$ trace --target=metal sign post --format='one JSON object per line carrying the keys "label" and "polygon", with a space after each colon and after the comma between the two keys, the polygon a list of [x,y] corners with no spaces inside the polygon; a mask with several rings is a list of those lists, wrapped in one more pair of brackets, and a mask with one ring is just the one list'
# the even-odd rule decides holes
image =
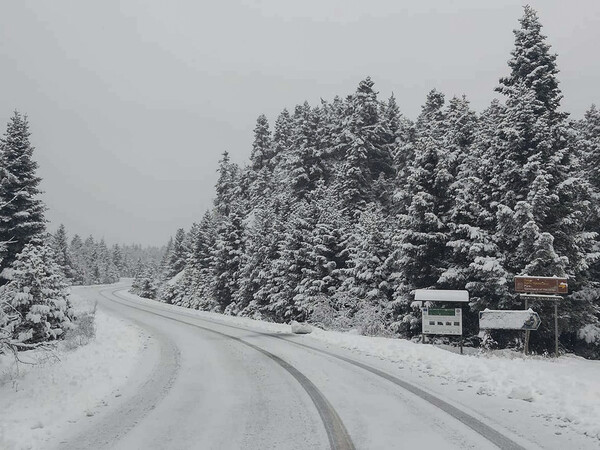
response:
{"label": "metal sign post", "polygon": [[[529,349],[530,331],[532,330],[526,330],[525,333],[524,353],[526,355],[530,354],[529,353]],[[528,310],[529,308],[528,304],[528,300],[529,299],[525,298],[525,310]]]}
{"label": "metal sign post", "polygon": [[[558,302],[564,299],[559,295],[552,294],[568,294],[568,280],[564,277],[543,277],[521,276],[515,276],[515,292],[520,293],[520,297],[525,300],[525,309],[528,309],[529,300],[554,301],[554,322],[555,344],[555,357],[558,357],[559,353],[558,328]],[[529,331],[526,331],[524,351],[527,355],[529,344]]]}

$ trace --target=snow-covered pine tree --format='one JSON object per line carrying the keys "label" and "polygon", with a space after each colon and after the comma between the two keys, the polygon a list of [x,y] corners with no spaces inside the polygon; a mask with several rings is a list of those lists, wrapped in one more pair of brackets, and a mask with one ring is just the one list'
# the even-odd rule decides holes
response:
{"label": "snow-covered pine tree", "polygon": [[209,211],[207,211],[198,225],[197,233],[195,233],[189,254],[186,264],[182,282],[184,289],[183,295],[188,298],[190,307],[203,310],[213,310],[217,306],[211,291],[212,281],[212,252],[216,237],[215,215]]}
{"label": "snow-covered pine tree", "polygon": [[12,266],[11,280],[4,288],[3,297],[20,317],[19,321],[12,329],[12,338],[22,344],[33,344],[44,341],[60,338],[71,325],[73,318],[73,312],[68,297],[68,287],[63,278],[59,267],[54,261],[54,251],[46,244],[26,244]]}
{"label": "snow-covered pine tree", "polygon": [[101,284],[110,284],[119,281],[119,274],[113,260],[112,255],[103,238],[97,246],[97,258],[96,263],[98,267],[99,278]]}
{"label": "snow-covered pine tree", "polygon": [[259,204],[262,198],[268,196],[272,188],[273,172],[275,168],[276,160],[274,159],[276,150],[271,138],[271,134],[267,118],[263,115],[259,115],[256,126],[254,130],[254,140],[250,160],[250,164],[244,171],[244,176],[247,180],[248,187],[249,209]]}
{"label": "snow-covered pine tree", "polygon": [[583,120],[578,123],[579,134],[577,139],[578,143],[578,147],[587,179],[594,186],[596,193],[600,192],[600,110],[593,104],[586,112]]}
{"label": "snow-covered pine tree", "polygon": [[449,102],[445,112],[444,143],[446,156],[445,158],[447,169],[454,179],[456,179],[460,166],[471,150],[472,145],[474,141],[477,128],[477,115],[470,107],[470,103],[464,94],[462,97],[453,97]]}
{"label": "snow-covered pine tree", "polygon": [[68,239],[65,227],[62,223],[57,230],[52,236],[51,241],[51,246],[55,253],[55,261],[62,271],[64,276],[67,280],[73,280],[75,277],[75,272],[69,249]]}
{"label": "snow-covered pine tree", "polygon": [[78,234],[75,234],[72,239],[69,248],[69,252],[73,266],[74,271],[73,278],[73,283],[78,285],[85,284],[85,282],[88,278],[86,262],[84,256],[84,244],[81,238]]}
{"label": "snow-covered pine tree", "polygon": [[257,173],[265,166],[270,166],[273,155],[273,150],[271,146],[271,134],[268,121],[265,115],[261,114],[258,118],[254,131],[254,141],[252,146],[252,150],[250,158],[250,162],[252,170]]}
{"label": "snow-covered pine tree", "polygon": [[[585,114],[583,121],[579,121],[576,137],[579,154],[584,170],[584,176],[593,189],[592,213],[589,217],[587,229],[591,231],[595,242],[593,250],[588,254],[589,274],[589,282],[587,288],[588,293],[582,295],[587,295],[595,299],[595,304],[599,311],[597,315],[600,321],[600,110],[593,104]],[[600,334],[589,333],[589,336],[595,336]],[[596,326],[600,329],[600,322]]]}
{"label": "snow-covered pine tree", "polygon": [[145,266],[139,259],[139,264],[136,270],[136,274],[134,278],[130,292],[131,292],[144,298],[152,299],[156,299],[158,294],[158,280],[157,267],[151,264]]}
{"label": "snow-covered pine tree", "polygon": [[83,284],[87,285],[100,284],[101,280],[100,268],[97,263],[98,259],[98,254],[97,243],[91,235],[84,240],[82,250],[82,258],[84,262],[86,279],[85,277]]}
{"label": "snow-covered pine tree", "polygon": [[170,279],[179,273],[184,269],[187,257],[188,257],[188,250],[185,245],[186,235],[184,228],[179,228],[176,232],[170,253],[168,257],[167,264],[166,278]]}
{"label": "snow-covered pine tree", "polygon": [[292,132],[293,122],[292,117],[287,109],[284,109],[279,115],[275,122],[272,138],[273,157],[272,162],[274,177],[279,180],[285,178],[285,171],[284,162],[288,161],[289,159],[292,146]]}
{"label": "snow-covered pine tree", "polygon": [[[281,252],[286,236],[285,232],[291,216],[293,199],[291,191],[286,189],[280,191],[265,203],[255,216],[249,218],[249,233],[247,234],[245,260],[248,264],[244,270],[240,292],[241,296],[245,295],[244,290],[251,284],[252,299],[243,311],[244,315],[267,318],[275,321],[275,316],[269,307],[273,300],[272,295],[279,290],[280,277],[284,275],[281,271],[282,267],[279,263]],[[262,236],[256,243],[261,247],[257,250],[254,241],[247,239],[258,234],[262,230],[269,230],[269,235]],[[258,270],[257,279],[251,279],[251,273]],[[258,255],[251,257],[251,250],[258,251]]]}
{"label": "snow-covered pine tree", "polygon": [[169,261],[173,246],[173,239],[171,236],[168,241],[166,246],[158,268],[159,283],[162,283],[167,280],[166,275],[169,271]]}
{"label": "snow-covered pine tree", "polygon": [[[230,161],[226,151],[220,161],[218,170],[219,176],[216,186],[217,195],[214,201],[215,209],[214,221],[216,230],[213,243],[211,247],[211,296],[217,304],[220,311],[224,312],[233,300],[233,296],[239,287],[240,268],[244,245],[243,239],[244,217],[244,201],[243,188],[241,184],[245,181],[240,177],[238,166]],[[236,314],[238,311],[233,304],[228,313]]]}
{"label": "snow-covered pine tree", "polygon": [[315,188],[316,184],[323,176],[323,171],[322,162],[319,157],[317,146],[317,124],[316,120],[317,114],[311,108],[306,101],[304,104],[296,106],[293,118],[293,124],[291,140],[292,142],[291,150],[285,159],[281,161],[284,172],[283,182],[291,191],[296,199],[303,199]]}
{"label": "snow-covered pine tree", "polygon": [[306,256],[308,263],[302,270],[300,280],[296,289],[295,302],[306,306],[311,315],[315,307],[333,306],[333,297],[340,288],[344,276],[343,271],[346,267],[349,256],[347,249],[350,224],[347,217],[342,214],[342,206],[340,201],[332,191],[321,182],[312,195],[307,211],[307,221],[314,224],[309,236],[307,236],[308,252]]}
{"label": "snow-covered pine tree", "polygon": [[271,266],[278,257],[278,246],[282,233],[283,226],[280,219],[276,213],[276,208],[273,203],[279,201],[278,196],[270,200],[266,198],[253,212],[247,219],[243,239],[245,243],[243,256],[241,262],[239,288],[234,294],[234,301],[241,314],[257,318],[261,316],[261,309],[268,301],[260,298],[259,291],[267,285],[271,270]]}
{"label": "snow-covered pine tree", "polygon": [[392,258],[397,283],[393,307],[395,319],[394,329],[407,332],[415,327],[415,316],[411,306],[412,302],[411,292],[417,288],[434,287],[447,265],[448,219],[450,213],[452,177],[447,168],[444,151],[444,143],[445,117],[443,111],[444,95],[434,90],[428,94],[426,102],[416,123],[417,134],[414,146],[415,155],[406,185],[406,198],[410,200],[405,213],[398,215],[398,224],[399,230],[394,239],[394,252]]}
{"label": "snow-covered pine tree", "polygon": [[222,155],[217,171],[219,175],[216,186],[216,195],[214,201],[216,212],[221,215],[226,216],[229,214],[231,206],[235,201],[239,201],[241,196],[240,189],[240,172],[237,164],[231,162],[228,152],[226,150]]}
{"label": "snow-covered pine tree", "polygon": [[124,254],[121,248],[118,244],[114,244],[112,248],[112,260],[116,268],[119,277],[129,277],[133,275],[128,269]]}
{"label": "snow-covered pine tree", "polygon": [[380,335],[384,333],[391,316],[390,306],[393,298],[394,288],[391,270],[392,266],[389,261],[392,250],[392,231],[390,223],[376,204],[372,204],[361,213],[358,223],[351,230],[347,245],[348,256],[347,267],[341,270],[345,278],[336,295],[336,302],[340,308],[346,309],[352,320],[354,326],[366,335]]}
{"label": "snow-covered pine tree", "polygon": [[[401,169],[409,163],[410,158],[400,157],[399,153],[406,144],[412,139],[414,131],[414,125],[412,121],[402,114],[398,105],[394,94],[392,93],[386,104],[382,105],[382,115],[387,127],[392,134],[394,141],[390,148],[393,160],[396,168],[396,172]],[[404,163],[400,168],[397,164],[400,158]]]}
{"label": "snow-covered pine tree", "polygon": [[[11,265],[18,255],[29,242],[41,242],[41,237],[45,230],[46,221],[44,217],[45,205],[38,197],[40,193],[38,186],[41,180],[36,174],[37,164],[32,158],[34,149],[29,140],[30,134],[27,117],[22,115],[15,111],[8,124],[4,136],[0,141],[0,167],[2,167],[0,185],[0,202],[3,206],[0,210],[0,241],[5,243],[0,260],[0,272]],[[4,284],[7,281],[0,278],[0,283]]]}
{"label": "snow-covered pine tree", "polygon": [[165,255],[164,263],[161,268],[161,283],[158,295],[161,301],[171,304],[177,304],[181,296],[178,288],[176,284],[181,276],[180,273],[184,270],[188,255],[188,250],[185,245],[186,241],[185,229],[181,228],[176,231],[175,237],[170,242],[170,248],[168,254]]}
{"label": "snow-covered pine tree", "polygon": [[244,252],[243,229],[244,229],[243,218],[240,206],[233,204],[228,206],[229,215],[217,217],[216,237],[211,255],[212,285],[211,289],[212,295],[222,312],[237,314],[239,310],[233,302],[234,294],[238,291],[241,265]]}
{"label": "snow-covered pine tree", "polygon": [[[447,244],[449,251],[446,267],[437,282],[439,287],[447,289],[468,289],[470,296],[472,314],[463,314],[464,334],[471,335],[478,333],[478,312],[486,308],[496,309],[510,298],[509,287],[510,278],[504,267],[504,255],[495,243],[494,236],[496,229],[496,208],[493,197],[499,193],[492,189],[490,181],[495,174],[499,162],[494,159],[494,152],[489,149],[495,146],[496,132],[502,107],[496,99],[480,116],[472,143],[466,147],[458,167],[458,173],[451,188],[454,202],[450,208],[448,222],[450,235]],[[450,124],[448,129],[451,136],[456,136],[456,131],[449,131],[454,127]],[[458,144],[461,140],[452,140]]]}
{"label": "snow-covered pine tree", "polygon": [[342,133],[339,137],[338,146],[343,152],[344,157],[342,166],[338,173],[340,188],[345,210],[351,216],[358,217],[359,212],[365,209],[368,203],[374,199],[373,182],[378,179],[380,175],[391,178],[394,174],[392,157],[390,145],[394,142],[395,137],[389,128],[386,120],[380,116],[381,106],[377,98],[377,92],[373,91],[374,82],[368,77],[360,82],[356,92],[349,100],[348,116],[344,120]]}
{"label": "snow-covered pine tree", "polygon": [[304,271],[313,269],[313,263],[310,258],[310,254],[313,247],[311,240],[312,231],[314,227],[316,219],[309,214],[310,208],[306,200],[295,201],[284,231],[283,238],[279,243],[278,253],[279,257],[273,262],[269,279],[266,287],[269,303],[262,312],[268,318],[277,322],[288,322],[292,320],[306,320],[310,313],[310,306],[302,295],[298,296],[298,290]]}

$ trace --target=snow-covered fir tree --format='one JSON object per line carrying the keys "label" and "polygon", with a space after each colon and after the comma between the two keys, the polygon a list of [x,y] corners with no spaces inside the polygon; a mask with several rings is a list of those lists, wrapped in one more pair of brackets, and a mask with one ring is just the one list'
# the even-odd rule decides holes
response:
{"label": "snow-covered fir tree", "polygon": [[54,251],[46,244],[27,244],[12,266],[11,279],[3,288],[2,296],[19,318],[12,328],[12,337],[14,341],[23,344],[31,344],[59,338],[71,325],[73,318],[73,312],[68,297],[68,286],[63,277],[61,269],[54,261],[55,256]]}
{"label": "snow-covered fir tree", "polygon": [[[15,111],[9,122],[5,133],[0,142],[0,176],[0,202],[2,206],[0,213],[0,242],[4,243],[0,260],[0,272],[11,265],[18,255],[28,243],[41,241],[41,236],[44,232],[46,221],[44,215],[45,206],[39,198],[39,184],[41,180],[36,174],[37,164],[33,159],[34,148],[30,142],[29,122],[26,117]],[[5,283],[6,279],[0,279],[0,283]]]}
{"label": "snow-covered fir tree", "polygon": [[75,270],[72,259],[70,254],[67,234],[65,226],[62,223],[57,230],[52,236],[51,241],[51,245],[55,253],[55,262],[60,267],[65,278],[70,281],[75,278]]}

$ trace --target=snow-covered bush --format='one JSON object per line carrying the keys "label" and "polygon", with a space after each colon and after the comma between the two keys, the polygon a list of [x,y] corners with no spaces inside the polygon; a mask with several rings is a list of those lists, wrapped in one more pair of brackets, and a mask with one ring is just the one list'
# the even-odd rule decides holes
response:
{"label": "snow-covered bush", "polygon": [[324,295],[320,295],[316,300],[308,321],[314,325],[324,329],[342,331],[350,329],[352,326],[351,320],[348,316],[348,311],[344,308],[334,308],[334,300]]}
{"label": "snow-covered bush", "polygon": [[586,342],[586,344],[592,344],[600,346],[600,326],[597,324],[588,324],[580,329],[578,332],[578,338]]}
{"label": "snow-covered bush", "polygon": [[390,336],[391,334],[386,325],[386,315],[380,305],[365,305],[353,316],[352,321],[353,326],[361,335],[370,336]]}
{"label": "snow-covered bush", "polygon": [[5,301],[0,300],[0,354],[6,353],[10,349],[10,345],[12,341],[12,329],[18,316],[16,316],[13,312],[12,316],[9,312],[11,309],[9,304]]}
{"label": "snow-covered bush", "polygon": [[96,304],[93,309],[84,313],[79,314],[73,324],[73,326],[68,329],[65,334],[65,345],[67,349],[73,349],[90,343],[96,334],[95,313],[96,315]]}
{"label": "snow-covered bush", "polygon": [[2,298],[7,307],[11,309],[18,318],[10,327],[11,338],[21,344],[33,344],[59,338],[71,327],[73,312],[68,297],[69,293],[67,285],[62,277],[60,269],[55,262],[53,250],[45,245],[39,245],[27,244],[12,265],[11,281],[3,287]]}
{"label": "snow-covered bush", "polygon": [[148,267],[138,273],[135,278],[132,284],[131,292],[142,297],[150,299],[156,299],[158,292],[158,288],[154,270],[150,267]]}

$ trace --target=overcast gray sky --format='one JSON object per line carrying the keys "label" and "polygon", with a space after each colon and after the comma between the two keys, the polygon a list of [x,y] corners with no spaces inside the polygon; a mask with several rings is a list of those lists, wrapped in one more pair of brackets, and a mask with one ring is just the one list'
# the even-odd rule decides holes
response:
{"label": "overcast gray sky", "polygon": [[[507,63],[523,2],[516,0],[471,1],[331,0],[250,0],[226,1],[176,0],[52,0],[4,0],[0,2],[0,120],[2,128],[15,108],[29,115],[51,230],[63,222],[70,233],[103,237],[109,242],[162,245],[178,227],[189,227],[211,205],[218,158],[227,149],[238,163],[244,163],[249,155],[255,118],[264,112],[272,123],[282,108],[352,93],[360,80],[370,74],[384,99],[394,92],[404,114],[414,119],[429,90],[437,87],[449,96],[466,94],[479,112],[491,101],[498,78],[507,74]],[[529,1],[538,11],[553,50],[557,53],[565,109],[580,118],[592,102],[600,103],[600,1]]]}

